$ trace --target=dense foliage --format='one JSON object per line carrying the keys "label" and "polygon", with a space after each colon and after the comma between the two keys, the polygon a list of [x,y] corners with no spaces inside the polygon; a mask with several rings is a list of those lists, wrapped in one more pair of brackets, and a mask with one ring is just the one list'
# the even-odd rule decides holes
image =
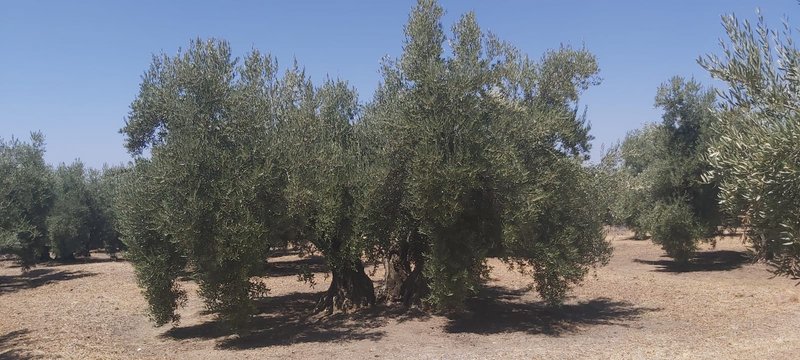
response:
{"label": "dense foliage", "polygon": [[[599,164],[589,165],[590,126],[578,103],[584,91],[600,83],[598,62],[589,50],[562,46],[535,60],[479,27],[474,13],[464,14],[447,32],[441,22],[445,11],[433,0],[418,0],[405,27],[402,55],[381,63],[382,80],[371,101],[361,106],[356,91],[345,81],[330,78],[316,86],[298,64],[281,71],[276,60],[255,50],[242,57],[234,56],[227,41],[197,39],[173,56],[157,55],[144,75],[122,132],[133,161],[129,166],[87,170],[80,161],[51,167],[44,163],[44,137],[32,132],[30,142],[0,139],[0,255],[12,254],[24,270],[44,260],[71,261],[101,247],[112,256],[125,249],[156,325],[179,321],[177,310],[188,298],[180,281],[192,279],[208,310],[236,329],[243,329],[268,291],[263,281],[272,249],[290,247],[323,255],[332,282],[317,303],[316,311],[345,311],[385,301],[458,312],[480,288],[488,274],[487,258],[495,257],[531,276],[534,288],[549,305],[562,303],[571,285],[579,283],[593,267],[607,263],[612,249],[604,238],[603,223],[630,227],[638,239],[648,236],[678,263],[689,262],[700,241],[712,241],[723,226],[742,226],[759,257],[775,263],[779,273],[800,276],[800,94],[800,56],[787,27],[780,35],[768,29],[760,17],[756,28],[731,16],[722,19],[729,38],[721,56],[712,55],[698,61],[715,77],[728,83],[720,104],[714,90],[677,76],[659,86],[654,103],[663,113],[661,121],[630,132],[621,144],[610,148]],[[377,291],[364,266],[383,262],[385,276]],[[315,282],[308,272],[300,277]]]}
{"label": "dense foliage", "polygon": [[[255,51],[243,59],[233,57],[226,41],[196,41],[175,56],[157,56],[145,76],[123,131],[128,149],[139,160],[121,185],[118,224],[157,325],[177,320],[176,309],[186,296],[176,280],[184,272],[196,280],[208,309],[240,327],[255,310],[254,300],[266,294],[261,280],[269,249],[289,244],[324,255],[333,282],[316,309],[330,311],[375,304],[376,296],[362,259],[387,260],[387,278],[381,298],[411,303],[424,302],[438,309],[457,309],[480,285],[490,251],[533,275],[537,289],[551,304],[562,301],[570,284],[579,282],[592,266],[605,262],[611,252],[601,229],[602,210],[590,200],[598,194],[583,163],[589,147],[588,125],[576,106],[581,91],[598,82],[595,58],[587,51],[565,47],[547,53],[540,62],[531,61],[510,45],[480,31],[472,14],[464,15],[448,40],[441,29],[442,9],[432,1],[420,1],[407,24],[404,56],[398,61],[384,63],[384,82],[364,112],[359,106],[355,90],[342,81],[328,80],[316,87],[297,64],[279,77],[276,61]],[[453,56],[445,56],[444,42],[454,43]]]}
{"label": "dense foliage", "polygon": [[707,173],[709,180],[720,182],[720,205],[732,215],[740,217],[748,238],[761,258],[773,261],[778,265],[778,272],[800,276],[800,145],[800,52],[793,41],[788,23],[780,34],[767,28],[763,18],[759,17],[755,28],[747,21],[740,23],[733,15],[722,18],[729,40],[723,43],[722,56],[713,55],[699,61],[714,77],[727,82],[728,90],[721,93],[724,100],[723,106],[715,112],[716,120],[711,129],[714,136],[709,148],[708,159],[713,168]]}
{"label": "dense foliage", "polygon": [[132,170],[121,180],[119,187],[119,200],[115,204],[115,210],[119,218],[118,226],[123,242],[128,246],[128,257],[133,264],[143,294],[149,305],[149,313],[154,322],[159,325],[165,324],[171,321],[179,321],[179,316],[174,312],[186,299],[186,292],[179,287],[176,281],[186,266],[187,259],[180,251],[161,218],[163,216],[162,189],[159,182],[153,181],[154,172],[149,161],[138,160]]}
{"label": "dense foliage", "polygon": [[88,195],[89,223],[89,249],[104,249],[112,258],[116,258],[118,252],[125,249],[125,245],[121,242],[118,224],[118,216],[114,206],[117,200],[121,183],[129,170],[129,167],[118,166],[114,167],[105,167],[101,170],[88,169],[85,180]]}
{"label": "dense foliage", "polygon": [[277,145],[288,179],[285,192],[288,206],[289,227],[294,235],[293,244],[301,246],[308,244],[323,254],[332,274],[332,282],[327,293],[319,302],[317,309],[331,312],[335,309],[346,309],[374,304],[376,300],[372,281],[365,272],[361,258],[364,253],[364,240],[358,236],[356,223],[363,196],[359,182],[360,147],[354,132],[354,124],[358,123],[357,93],[344,82],[329,80],[317,89],[298,71],[287,73],[286,86],[281,93],[290,97],[283,97]]}

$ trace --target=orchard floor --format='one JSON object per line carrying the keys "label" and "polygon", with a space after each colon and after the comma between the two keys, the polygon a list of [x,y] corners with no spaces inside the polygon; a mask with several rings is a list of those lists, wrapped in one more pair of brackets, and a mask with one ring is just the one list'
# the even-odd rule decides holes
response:
{"label": "orchard floor", "polygon": [[273,259],[267,280],[271,296],[259,306],[262,312],[255,322],[257,331],[240,338],[229,334],[207,314],[194,293],[193,283],[183,283],[191,295],[177,327],[153,328],[145,314],[145,303],[139,292],[130,263],[110,261],[97,254],[87,262],[65,265],[39,266],[25,276],[8,261],[0,261],[0,359],[33,358],[176,358],[187,359],[274,358],[326,359],[375,358],[674,359],[800,359],[800,288],[794,280],[772,277],[764,264],[750,264],[743,255],[744,249],[737,237],[721,239],[716,248],[705,247],[692,266],[677,270],[659,248],[647,241],[630,240],[627,232],[613,232],[608,235],[616,250],[609,265],[594,272],[581,286],[575,288],[565,306],[557,310],[547,309],[529,288],[529,279],[492,260],[491,280],[479,297],[468,302],[468,311],[456,317],[433,316],[414,310],[380,307],[347,315],[341,314],[320,318],[309,316],[316,299],[329,282],[322,273],[317,274],[317,285],[313,288],[297,281],[297,273],[303,265],[314,271],[324,270],[319,260],[289,255]]}

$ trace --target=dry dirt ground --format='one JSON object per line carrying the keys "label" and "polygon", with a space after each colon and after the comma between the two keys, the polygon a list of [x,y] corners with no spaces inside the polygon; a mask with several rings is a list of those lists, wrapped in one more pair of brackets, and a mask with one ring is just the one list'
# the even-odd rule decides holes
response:
{"label": "dry dirt ground", "polygon": [[317,275],[318,284],[313,288],[296,280],[301,265],[319,272],[325,270],[318,259],[285,256],[273,259],[267,281],[271,296],[260,305],[261,313],[255,322],[257,330],[244,338],[231,335],[204,311],[191,282],[183,283],[190,293],[188,304],[181,311],[182,319],[178,327],[153,328],[145,314],[145,303],[136,285],[131,265],[125,261],[111,262],[99,255],[82,263],[36,267],[25,276],[8,261],[0,261],[0,358],[178,358],[185,359],[282,358],[320,359],[378,358],[673,359],[799,359],[800,351],[800,288],[794,279],[772,278],[765,265],[748,263],[738,238],[723,238],[715,248],[705,247],[691,266],[678,270],[651,242],[630,240],[627,233],[613,232],[608,235],[616,250],[612,261],[575,288],[567,304],[558,310],[546,308],[529,288],[529,279],[493,260],[491,279],[479,296],[469,302],[467,312],[455,317],[431,316],[420,311],[381,307],[350,314],[339,314],[320,319],[309,315],[316,299],[328,284],[322,273]]}

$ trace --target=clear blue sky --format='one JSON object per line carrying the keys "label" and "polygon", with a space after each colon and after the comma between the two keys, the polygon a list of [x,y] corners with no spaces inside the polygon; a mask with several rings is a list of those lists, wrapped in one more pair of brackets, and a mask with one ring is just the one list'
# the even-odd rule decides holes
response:
{"label": "clear blue sky", "polygon": [[[117,130],[123,126],[130,102],[136,97],[141,74],[147,69],[153,53],[173,54],[193,37],[216,37],[229,40],[238,55],[255,48],[274,54],[284,66],[296,58],[317,81],[328,75],[349,80],[361,93],[362,102],[369,99],[379,80],[379,59],[385,55],[396,57],[401,53],[402,29],[414,1],[64,1],[7,0],[0,2],[0,137],[7,139],[12,136],[27,138],[30,130],[41,130],[47,138],[46,161],[55,164],[79,158],[92,167],[129,161]],[[800,27],[800,5],[794,0],[568,1],[442,1],[447,12],[445,21],[447,28],[462,12],[474,10],[482,27],[493,32],[537,59],[545,49],[558,47],[561,43],[586,46],[598,56],[603,84],[588,91],[581,103],[587,107],[595,138],[593,156],[598,156],[601,145],[615,142],[630,130],[660,118],[652,103],[657,86],[673,75],[691,76],[710,84],[709,76],[694,62],[699,55],[719,51],[718,39],[724,35],[719,16],[733,12],[741,18],[753,19],[758,7],[772,24],[779,24],[784,14],[795,28]]]}

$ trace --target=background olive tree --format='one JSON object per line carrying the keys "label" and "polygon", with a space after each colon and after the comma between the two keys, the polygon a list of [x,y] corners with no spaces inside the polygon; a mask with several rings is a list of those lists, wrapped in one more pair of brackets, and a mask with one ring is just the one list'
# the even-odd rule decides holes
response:
{"label": "background olive tree", "polygon": [[0,140],[0,252],[15,255],[20,265],[26,269],[41,260],[50,258],[47,237],[47,217],[54,200],[51,173],[43,158],[44,150],[44,136],[40,133],[32,133],[30,143],[23,142],[18,139]]}
{"label": "background olive tree", "polygon": [[717,183],[705,181],[702,175],[710,168],[705,158],[710,138],[709,127],[713,119],[713,110],[716,106],[713,89],[706,89],[696,81],[674,77],[659,87],[654,104],[663,111],[661,123],[647,125],[629,133],[619,147],[608,153],[605,162],[616,164],[610,172],[616,182],[614,198],[609,206],[612,222],[630,227],[639,239],[649,234],[655,243],[661,245],[668,255],[681,263],[689,261],[699,242],[704,240],[712,241],[723,221],[716,200],[718,189]]}
{"label": "background olive tree", "polygon": [[89,169],[86,174],[86,184],[88,195],[88,205],[90,213],[89,220],[89,249],[102,249],[113,258],[117,258],[117,253],[125,248],[120,239],[118,216],[114,206],[118,199],[120,187],[124,177],[130,169],[125,166],[115,166],[111,167],[105,167],[101,170]]}
{"label": "background olive tree", "polygon": [[90,195],[87,188],[86,179],[86,174],[83,163],[78,160],[69,165],[61,163],[54,171],[54,203],[47,219],[47,223],[50,246],[57,259],[64,260],[74,260],[76,255],[88,255],[90,243],[91,229]]}
{"label": "background olive tree", "polygon": [[51,261],[51,252],[60,261],[73,261],[78,256],[90,256],[89,250],[103,249],[113,257],[122,247],[115,224],[116,212],[112,209],[119,175],[125,171],[124,167],[110,168],[101,172],[93,169],[86,169],[80,160],[53,168],[44,163],[43,155],[45,150],[43,134],[33,132],[30,144],[13,139],[7,142],[0,139],[0,214],[0,253],[14,255],[25,270],[39,262]]}

